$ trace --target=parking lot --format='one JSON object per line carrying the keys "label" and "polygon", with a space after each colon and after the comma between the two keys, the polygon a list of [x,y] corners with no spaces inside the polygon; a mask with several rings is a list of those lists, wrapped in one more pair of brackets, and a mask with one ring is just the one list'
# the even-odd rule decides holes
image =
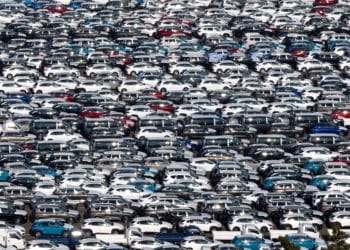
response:
{"label": "parking lot", "polygon": [[229,250],[350,249],[350,99],[350,0],[224,0],[2,0],[0,7],[0,249],[57,250],[183,249],[188,250]]}

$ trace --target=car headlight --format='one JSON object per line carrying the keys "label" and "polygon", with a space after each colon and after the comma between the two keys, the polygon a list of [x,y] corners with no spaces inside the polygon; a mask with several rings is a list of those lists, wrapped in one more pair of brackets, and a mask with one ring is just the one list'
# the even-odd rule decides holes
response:
{"label": "car headlight", "polygon": [[82,232],[79,230],[74,230],[71,232],[71,236],[74,238],[78,238],[82,236]]}

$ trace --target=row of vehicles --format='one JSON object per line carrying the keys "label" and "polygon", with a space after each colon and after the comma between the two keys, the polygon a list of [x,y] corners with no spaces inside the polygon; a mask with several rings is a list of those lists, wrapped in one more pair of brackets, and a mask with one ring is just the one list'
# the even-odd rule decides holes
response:
{"label": "row of vehicles", "polygon": [[[350,223],[350,144],[348,130],[350,126],[350,14],[350,5],[348,0],[222,0],[171,0],[167,1],[141,0],[8,0],[0,2],[0,249],[37,250],[177,250],[280,250],[290,247],[311,250],[350,249],[349,227]],[[341,229],[342,241],[336,242],[330,240]]]}

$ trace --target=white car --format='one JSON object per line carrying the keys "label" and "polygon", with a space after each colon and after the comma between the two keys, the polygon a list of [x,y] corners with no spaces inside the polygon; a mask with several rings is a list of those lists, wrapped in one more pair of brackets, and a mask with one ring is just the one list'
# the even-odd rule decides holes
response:
{"label": "white car", "polygon": [[214,242],[208,239],[204,236],[187,236],[189,237],[185,237],[183,242],[181,244],[181,248],[184,249],[199,250],[208,249],[212,249],[218,245],[220,243],[218,242]]}
{"label": "white car", "polygon": [[127,197],[128,199],[136,201],[140,199],[142,197],[150,193],[148,192],[142,191],[138,189],[131,185],[118,185],[110,187],[108,193],[114,195],[119,195],[123,197]]}
{"label": "white car", "polygon": [[334,225],[336,224],[340,225],[341,228],[346,228],[350,226],[350,212],[348,211],[338,211],[340,212],[335,212],[330,216],[329,221],[330,223]]}
{"label": "white car", "polygon": [[203,232],[208,232],[220,230],[222,228],[222,224],[218,221],[210,219],[205,217],[199,216],[189,216],[182,219],[179,224],[179,227],[182,228],[192,225],[196,226]]}
{"label": "white car", "polygon": [[86,69],[86,75],[93,78],[101,74],[110,74],[116,77],[118,77],[122,76],[122,73],[120,69],[115,67],[113,68],[108,66],[104,64],[96,64]]}
{"label": "white car", "polygon": [[336,152],[331,152],[328,148],[324,147],[304,147],[306,148],[302,148],[302,150],[301,155],[305,157],[309,158],[313,160],[319,160],[328,161],[338,156],[340,154]]}
{"label": "white car", "polygon": [[102,194],[106,194],[109,188],[107,188],[109,187],[100,182],[102,181],[94,180],[96,181],[87,181],[83,183],[82,188],[83,189],[88,191],[90,195],[91,194],[98,194],[98,195]]}
{"label": "white car", "polygon": [[29,104],[14,104],[16,105],[12,105],[8,108],[8,112],[9,112],[14,115],[29,115],[30,113],[33,109]]}
{"label": "white car", "polygon": [[152,114],[156,112],[147,105],[132,105],[134,106],[129,106],[126,112],[128,116],[135,116],[139,118],[143,118],[150,114]]}
{"label": "white car", "polygon": [[197,86],[200,88],[207,91],[215,91],[226,90],[230,89],[231,85],[230,83],[225,83],[216,79],[205,79]]}
{"label": "white car", "polygon": [[41,240],[36,240],[28,241],[26,246],[26,250],[70,250],[68,249],[70,248],[65,245],[61,244],[57,244],[49,240],[45,240],[39,239]]}
{"label": "white car", "polygon": [[53,82],[49,82],[44,81],[46,82],[39,82],[35,85],[33,89],[34,93],[50,93],[56,91],[66,91],[66,89],[62,87],[63,86],[57,84]]}
{"label": "white car", "polygon": [[145,72],[151,72],[158,71],[160,72],[161,70],[159,66],[155,66],[148,63],[141,62],[139,63],[135,63],[127,66],[126,69],[127,74],[130,75],[136,76],[137,75],[140,73]]}
{"label": "white car", "polygon": [[67,142],[68,141],[74,140],[83,139],[82,135],[78,133],[71,133],[63,129],[52,129],[54,130],[49,130],[47,134],[44,138],[44,140],[48,141],[49,140],[58,140]]}
{"label": "white car", "polygon": [[183,91],[187,91],[190,87],[191,89],[192,85],[188,83],[183,83],[173,79],[169,79],[162,81],[157,87],[158,90],[162,92],[166,92]]}
{"label": "white car", "polygon": [[135,134],[135,138],[139,139],[144,138],[150,139],[155,138],[170,137],[174,137],[175,135],[172,131],[166,130],[161,130],[156,127],[150,126],[146,126],[148,127],[140,127],[138,132]]}
{"label": "white car", "polygon": [[169,248],[174,249],[171,247],[175,247],[176,250],[177,248],[177,246],[172,244],[168,242],[162,242],[157,240],[153,237],[141,237],[143,238],[133,240],[129,247],[132,249],[136,249],[140,250],[147,249],[151,250],[152,249],[163,249],[164,246],[168,248],[164,248],[164,249],[168,249],[169,246]]}
{"label": "white car", "polygon": [[42,181],[44,182],[40,182],[36,183],[32,190],[33,190],[34,193],[38,195],[44,195],[46,196],[53,195],[57,188],[54,182],[52,181]]}
{"label": "white car", "polygon": [[284,216],[280,221],[281,226],[287,229],[298,229],[300,225],[300,224],[304,224],[306,223],[314,225],[318,227],[319,228],[321,228],[323,224],[323,222],[322,220],[315,217],[307,217],[302,214],[290,214],[292,215]]}
{"label": "white car", "polygon": [[130,224],[131,227],[139,228],[142,233],[152,233],[167,232],[172,230],[174,226],[170,223],[163,221],[161,221],[153,217],[136,217],[138,218],[134,218]]}
{"label": "white car", "polygon": [[85,219],[81,227],[81,229],[84,233],[85,235],[90,236],[98,234],[114,234],[121,233],[124,231],[124,227],[122,224],[118,223],[113,223],[103,218],[88,218],[90,219]]}
{"label": "white car", "polygon": [[14,82],[3,82],[1,83],[0,84],[0,93],[16,93],[20,92],[27,93],[28,89],[25,88]]}
{"label": "white car", "polygon": [[146,84],[136,80],[126,80],[122,82],[118,88],[118,91],[121,92],[138,92],[144,89],[148,88],[148,86]]}
{"label": "white car", "polygon": [[228,60],[223,60],[218,63],[214,64],[213,63],[212,70],[215,74],[216,73],[220,74],[228,70],[230,70],[237,67],[239,67],[241,66],[237,64],[232,61]]}
{"label": "white car", "polygon": [[83,239],[79,240],[79,241],[75,248],[77,250],[96,250],[107,249],[110,247],[112,248],[113,246],[117,247],[121,247],[115,244],[108,244],[102,241],[95,238],[86,238],[88,239]]}
{"label": "white car", "polygon": [[44,76],[49,77],[47,78],[52,78],[62,73],[67,74],[75,78],[76,76],[77,78],[80,74],[78,70],[71,68],[69,68],[61,64],[55,64],[57,65],[52,65],[52,66],[47,68],[44,72]]}
{"label": "white car", "polygon": [[32,75],[38,75],[37,71],[23,66],[15,64],[10,67],[3,69],[3,76],[4,76],[9,79],[13,79],[16,75],[24,74],[22,73],[28,74],[28,73]]}
{"label": "white car", "polygon": [[191,69],[192,70],[203,70],[203,68],[202,66],[194,65],[189,62],[185,61],[181,61],[174,64],[172,64],[169,68],[169,73],[174,75],[178,75],[186,71]]}
{"label": "white car", "polygon": [[249,224],[253,224],[261,231],[259,232],[265,233],[269,232],[272,228],[273,226],[272,222],[271,222],[267,220],[263,220],[252,217],[254,216],[247,215],[245,216],[238,216],[234,217],[229,221],[228,226],[231,231],[243,231],[244,227],[247,223]]}

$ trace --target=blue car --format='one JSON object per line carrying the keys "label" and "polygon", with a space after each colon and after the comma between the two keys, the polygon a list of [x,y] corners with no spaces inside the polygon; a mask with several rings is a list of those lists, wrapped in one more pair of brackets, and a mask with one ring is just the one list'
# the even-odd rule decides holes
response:
{"label": "blue car", "polygon": [[33,236],[37,237],[37,238],[43,235],[60,235],[66,237],[69,235],[69,231],[74,228],[72,227],[74,226],[64,224],[60,221],[53,219],[40,219],[35,221],[32,225],[30,229],[30,234]]}
{"label": "blue car", "polygon": [[10,174],[8,170],[4,169],[0,169],[0,181],[8,181],[10,178]]}
{"label": "blue car", "polygon": [[263,184],[263,189],[267,190],[271,190],[273,187],[276,181],[286,180],[286,178],[284,177],[277,176],[275,177],[271,177],[267,178],[264,180],[262,186]]}
{"label": "blue car", "polygon": [[327,189],[329,182],[335,179],[334,177],[326,175],[318,175],[320,176],[315,176],[315,177],[311,179],[310,184],[311,185],[318,187],[321,190],[325,191]]}
{"label": "blue car", "polygon": [[46,175],[55,177],[59,175],[58,174],[55,169],[49,167],[44,165],[36,165],[38,166],[33,166],[31,169],[35,170],[38,174],[43,176]]}
{"label": "blue car", "polygon": [[312,133],[330,133],[346,135],[348,132],[348,130],[344,127],[342,127],[330,122],[323,122],[325,123],[321,123],[315,124],[312,128]]}
{"label": "blue car", "polygon": [[131,185],[132,185],[139,190],[143,191],[147,191],[154,192],[158,190],[159,188],[156,184],[146,180],[134,180],[136,181],[131,181],[126,184]]}
{"label": "blue car", "polygon": [[232,241],[232,245],[233,243],[236,247],[249,250],[260,250],[262,246],[266,246],[266,244],[264,240],[260,238],[256,237],[252,235],[239,235],[241,236],[236,236]]}
{"label": "blue car", "polygon": [[309,250],[316,249],[317,245],[315,239],[312,238],[306,235],[300,234],[293,234],[291,235],[287,235],[287,238],[291,244],[297,247],[301,247],[305,249],[311,249]]}
{"label": "blue car", "polygon": [[304,168],[309,170],[315,175],[321,174],[323,171],[325,166],[325,162],[324,161],[316,160],[309,160],[304,164]]}
{"label": "blue car", "polygon": [[7,93],[7,98],[10,99],[19,99],[24,102],[27,103],[31,102],[29,101],[31,100],[29,95],[25,93],[19,92],[21,93]]}

